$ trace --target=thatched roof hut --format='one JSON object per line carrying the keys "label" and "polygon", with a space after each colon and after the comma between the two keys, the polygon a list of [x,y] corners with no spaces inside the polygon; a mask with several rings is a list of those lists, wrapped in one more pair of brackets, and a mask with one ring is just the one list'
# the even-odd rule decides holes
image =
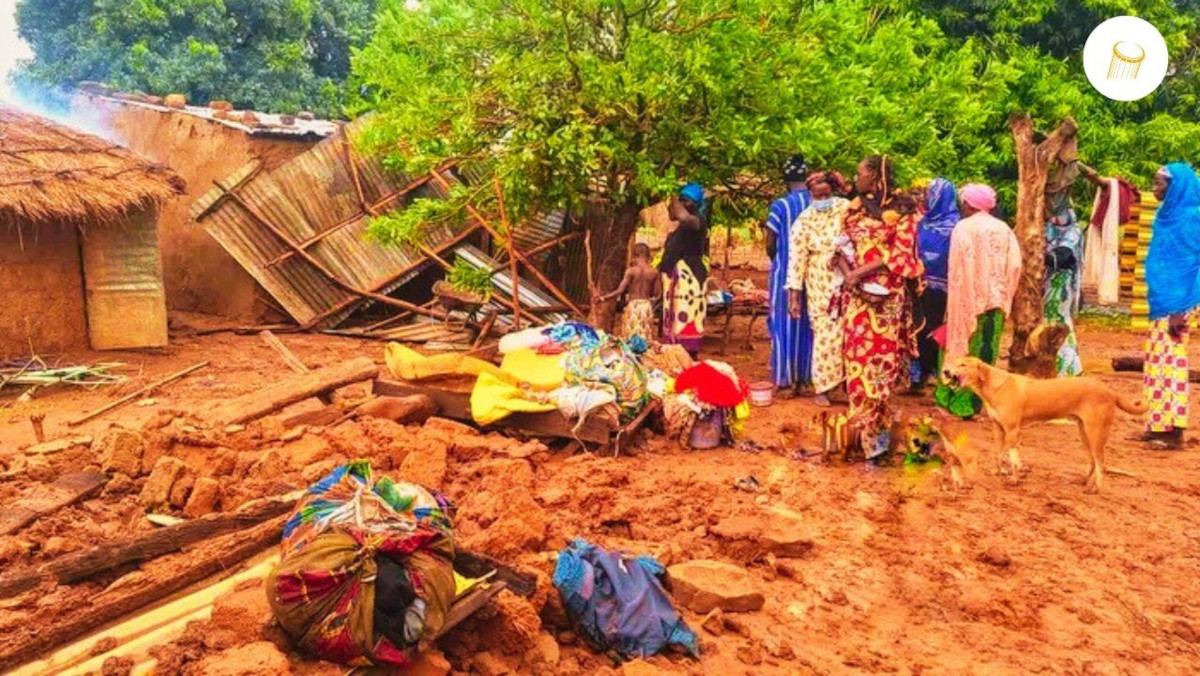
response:
{"label": "thatched roof hut", "polygon": [[131,212],[153,206],[183,192],[183,181],[167,167],[151,163],[112,143],[28,113],[0,105],[0,224],[41,226],[70,224],[81,226],[118,222]]}
{"label": "thatched roof hut", "polygon": [[65,350],[90,343],[96,350],[166,345],[166,312],[156,228],[157,205],[183,191],[183,181],[167,167],[152,163],[112,143],[28,113],[0,105],[0,317],[0,358]]}

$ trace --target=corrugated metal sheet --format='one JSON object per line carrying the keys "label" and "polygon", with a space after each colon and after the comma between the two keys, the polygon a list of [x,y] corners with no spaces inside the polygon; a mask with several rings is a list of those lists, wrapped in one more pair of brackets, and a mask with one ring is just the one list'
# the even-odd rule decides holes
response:
{"label": "corrugated metal sheet", "polygon": [[157,238],[156,213],[152,210],[143,210],[130,216],[125,222],[113,227],[86,229],[81,248],[85,284],[89,342],[94,350],[109,350],[166,346],[168,342],[167,314],[161,261]]}
{"label": "corrugated metal sheet", "polygon": [[[303,257],[296,255],[263,221],[280,230],[340,280],[358,289],[387,294],[416,277],[428,261],[416,247],[381,244],[365,236],[370,219],[363,211],[347,161],[347,152],[343,135],[339,133],[273,171],[255,174],[256,167],[250,164],[224,180],[192,207],[192,218],[201,219],[206,230],[265,288],[298,323],[325,328],[334,326],[367,301],[342,289]],[[357,156],[355,162],[364,200],[373,205],[411,185],[412,180],[387,171],[376,158]],[[540,219],[536,226],[519,228],[517,240],[522,249],[534,247],[556,236],[562,227],[563,217],[559,214]],[[446,247],[467,228],[466,223],[451,227],[440,225],[426,229],[424,247],[436,250]],[[446,196],[435,182],[427,182],[386,208],[397,208],[413,198]],[[361,119],[347,126],[351,137],[365,122]],[[443,172],[448,182],[457,181],[450,172]],[[226,193],[233,188],[236,200]]]}

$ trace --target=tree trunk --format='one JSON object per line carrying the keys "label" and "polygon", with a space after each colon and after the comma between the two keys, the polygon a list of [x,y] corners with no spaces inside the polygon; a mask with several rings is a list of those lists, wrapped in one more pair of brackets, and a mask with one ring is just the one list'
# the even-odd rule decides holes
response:
{"label": "tree trunk", "polygon": [[[636,204],[615,205],[605,201],[589,201],[584,205],[583,220],[585,231],[590,233],[591,267],[595,274],[596,294],[610,293],[619,286],[629,262],[629,246],[638,226],[640,210]],[[614,322],[618,300],[614,299],[603,303],[593,301],[589,314],[589,324],[611,332]]]}
{"label": "tree trunk", "polygon": [[1014,141],[1019,176],[1017,202],[1016,234],[1020,244],[1023,265],[1019,286],[1013,303],[1012,318],[1014,334],[1010,357],[1010,367],[1014,372],[1023,373],[1028,369],[1034,358],[1030,337],[1043,318],[1044,255],[1045,247],[1045,189],[1052,163],[1067,139],[1076,132],[1075,122],[1068,117],[1055,132],[1039,144],[1034,145],[1032,120],[1026,115],[1017,115],[1010,120]]}

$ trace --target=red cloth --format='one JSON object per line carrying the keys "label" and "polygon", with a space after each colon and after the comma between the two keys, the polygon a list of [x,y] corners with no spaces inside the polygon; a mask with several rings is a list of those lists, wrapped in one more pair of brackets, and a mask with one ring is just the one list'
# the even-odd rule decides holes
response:
{"label": "red cloth", "polygon": [[748,395],[748,387],[744,381],[739,378],[732,379],[726,374],[705,361],[686,370],[676,379],[675,388],[677,392],[692,391],[701,402],[720,408],[734,408],[743,402]]}
{"label": "red cloth", "polygon": [[[1123,224],[1130,221],[1132,204],[1140,202],[1140,194],[1137,188],[1123,179],[1117,179],[1119,187],[1119,203],[1118,207],[1119,217],[1119,222]],[[1102,227],[1105,214],[1107,210],[1110,197],[1109,190],[1101,188],[1098,207],[1091,216],[1091,226]]]}

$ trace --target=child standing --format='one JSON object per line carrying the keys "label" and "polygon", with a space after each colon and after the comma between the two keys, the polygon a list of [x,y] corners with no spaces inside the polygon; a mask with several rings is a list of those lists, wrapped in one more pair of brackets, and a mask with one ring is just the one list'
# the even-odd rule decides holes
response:
{"label": "child standing", "polygon": [[654,338],[655,326],[654,299],[661,295],[661,277],[659,271],[651,265],[651,252],[647,244],[639,243],[634,246],[632,260],[618,288],[612,292],[601,297],[599,301],[606,301],[626,294],[626,303],[617,333],[618,338],[627,341],[638,335],[648,342]]}

